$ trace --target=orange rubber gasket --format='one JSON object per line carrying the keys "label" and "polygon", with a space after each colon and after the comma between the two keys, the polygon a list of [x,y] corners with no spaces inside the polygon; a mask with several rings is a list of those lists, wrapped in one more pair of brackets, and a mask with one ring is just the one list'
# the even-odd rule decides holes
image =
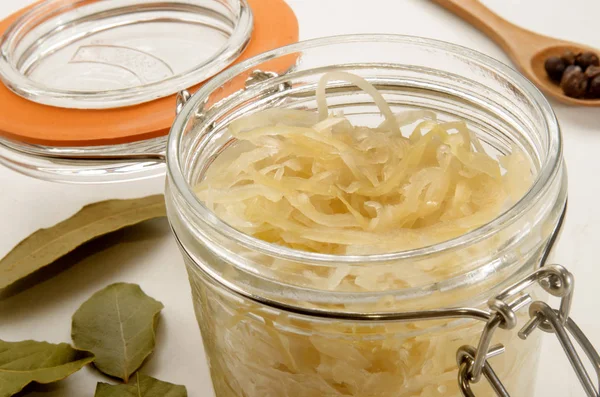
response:
{"label": "orange rubber gasket", "polygon": [[[5,85],[0,83],[0,137],[24,143],[58,147],[111,145],[135,142],[167,135],[175,116],[176,94],[146,103],[134,106],[111,109],[93,110],[70,109],[49,106],[30,101],[10,91]],[[297,42],[299,35],[298,21],[294,13],[284,0],[248,0],[254,16],[254,29],[248,46],[233,65],[266,51]],[[13,22],[33,6],[30,6],[12,15],[0,23],[0,32],[5,32]],[[279,64],[268,64],[277,72],[285,72],[297,59],[285,57]],[[190,89],[195,91],[202,83]]]}

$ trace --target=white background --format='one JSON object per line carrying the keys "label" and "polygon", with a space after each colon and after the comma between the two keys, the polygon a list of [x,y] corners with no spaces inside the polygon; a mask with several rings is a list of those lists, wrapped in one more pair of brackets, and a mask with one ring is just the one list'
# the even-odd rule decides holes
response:
{"label": "white background", "polygon": [[[191,397],[210,397],[212,393],[200,336],[194,317],[184,267],[165,220],[156,220],[100,239],[59,263],[67,270],[8,299],[0,300],[0,339],[9,340],[35,339],[56,342],[70,342],[70,317],[80,304],[94,292],[113,282],[122,281],[139,283],[145,291],[165,304],[158,334],[158,348],[142,371],[160,379],[186,385]],[[600,109],[579,109],[553,104],[563,130],[569,175],[569,215],[557,252],[557,259],[575,273],[577,285],[573,315],[595,344],[600,347],[600,301],[598,291],[600,268],[597,249],[600,242]],[[302,39],[349,33],[400,33],[436,38],[468,46],[508,63],[507,57],[484,36],[452,15],[426,0],[288,0],[299,17]],[[141,196],[162,190],[162,179],[106,186],[81,186],[56,184],[34,180],[0,167],[0,257],[7,253],[14,245],[38,228],[50,226],[74,213],[84,204],[108,198]],[[506,18],[534,31],[587,44],[600,49],[600,0],[485,0],[487,5]],[[540,373],[529,375],[538,382],[537,396],[584,396],[573,373],[553,336],[545,336]],[[87,368],[64,381],[48,387],[37,387],[31,396],[74,397],[93,396],[96,382],[102,378],[93,370]],[[0,0],[0,18],[28,4],[30,0]],[[513,397],[527,397],[516,392]]]}

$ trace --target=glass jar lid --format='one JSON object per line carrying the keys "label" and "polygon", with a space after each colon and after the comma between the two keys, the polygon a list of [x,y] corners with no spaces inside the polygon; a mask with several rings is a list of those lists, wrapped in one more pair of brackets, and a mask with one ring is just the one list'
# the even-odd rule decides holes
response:
{"label": "glass jar lid", "polygon": [[[0,84],[0,163],[28,175],[47,180],[93,183],[137,179],[164,173],[163,155],[168,133],[175,116],[176,94],[186,89],[193,93],[208,79],[223,69],[259,54],[298,41],[298,22],[291,8],[282,0],[46,0],[22,10],[0,22],[0,77],[4,84]],[[295,59],[290,59],[279,72],[284,72],[294,65]]]}
{"label": "glass jar lid", "polygon": [[83,109],[104,109],[135,105],[167,96],[198,83],[222,70],[238,57],[249,41],[253,25],[252,13],[245,0],[212,1],[208,0],[122,0],[116,1],[58,0],[40,3],[24,14],[6,31],[0,47],[0,78],[9,89],[28,100],[52,106]]}

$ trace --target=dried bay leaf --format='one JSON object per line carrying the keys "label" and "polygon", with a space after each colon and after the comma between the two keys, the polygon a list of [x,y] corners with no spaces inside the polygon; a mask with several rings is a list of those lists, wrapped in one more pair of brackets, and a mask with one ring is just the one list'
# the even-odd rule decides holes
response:
{"label": "dried bay leaf", "polygon": [[135,381],[125,385],[112,385],[104,383],[98,383],[94,397],[187,397],[187,392],[186,387],[161,381],[151,377],[142,374],[136,373],[135,377]]}
{"label": "dried bay leaf", "polygon": [[76,214],[70,218],[50,228],[38,230],[20,243],[0,261],[0,290],[4,289],[21,279],[52,263],[81,245],[95,238],[150,219],[166,216],[166,212],[163,195],[154,195],[142,198],[126,200],[110,200],[91,204],[84,207]]}
{"label": "dried bay leaf", "polygon": [[94,357],[92,353],[74,349],[66,343],[56,344],[35,341],[7,342],[0,340],[0,397],[8,397],[17,393],[30,383],[34,382],[46,384],[61,380],[80,370],[85,365],[93,361]]}
{"label": "dried bay leaf", "polygon": [[137,284],[115,283],[96,293],[92,297],[82,304],[73,316],[72,323],[72,337],[75,347],[93,352],[96,357],[94,364],[100,371],[108,375],[122,379],[127,383],[130,375],[136,371],[155,348],[155,330],[159,314],[164,306],[159,302],[146,295]]}

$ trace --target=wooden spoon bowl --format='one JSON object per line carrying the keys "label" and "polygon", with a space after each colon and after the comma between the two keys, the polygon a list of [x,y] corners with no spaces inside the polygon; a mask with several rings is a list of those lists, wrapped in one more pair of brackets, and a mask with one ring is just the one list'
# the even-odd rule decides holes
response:
{"label": "wooden spoon bowl", "polygon": [[523,73],[547,95],[555,98],[564,103],[581,106],[600,106],[600,99],[579,99],[566,96],[559,85],[548,77],[544,67],[545,60],[551,56],[557,56],[559,57],[567,51],[575,53],[587,51],[590,51],[600,55],[600,51],[574,43],[563,42],[549,46],[540,50],[533,55],[528,70],[523,68]]}
{"label": "wooden spoon bowl", "polygon": [[477,0],[432,0],[463,19],[486,34],[502,48],[517,66],[519,70],[543,92],[548,96],[567,104],[581,106],[596,107],[600,106],[600,99],[579,99],[566,96],[559,85],[548,77],[544,67],[545,60],[551,56],[561,56],[564,52],[569,51],[576,53],[590,51],[600,55],[600,51],[596,49],[576,43],[565,41],[542,35],[524,29],[505,20],[494,13]]}

